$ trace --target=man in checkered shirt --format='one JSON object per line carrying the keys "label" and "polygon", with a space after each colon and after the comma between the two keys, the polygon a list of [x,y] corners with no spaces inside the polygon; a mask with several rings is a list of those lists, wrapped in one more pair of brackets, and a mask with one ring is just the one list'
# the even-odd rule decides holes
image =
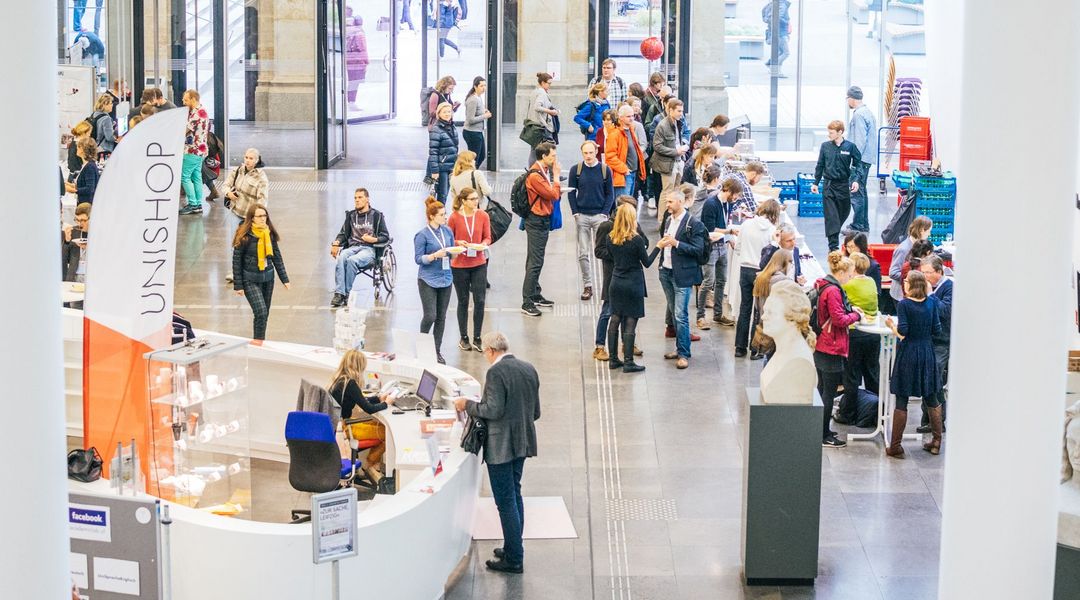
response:
{"label": "man in checkered shirt", "polygon": [[752,217],[756,212],[757,204],[751,188],[759,182],[765,173],[765,168],[762,163],[755,161],[747,164],[743,172],[724,164],[721,179],[734,178],[742,184],[742,194],[734,203],[732,207],[732,215],[740,214],[745,215],[738,220]]}
{"label": "man in checkered shirt", "polygon": [[615,60],[608,58],[602,62],[602,72],[601,76],[596,77],[589,83],[589,87],[601,82],[606,84],[608,89],[608,95],[607,100],[612,108],[616,109],[620,103],[625,102],[628,95],[628,87],[621,78],[615,75],[616,65]]}

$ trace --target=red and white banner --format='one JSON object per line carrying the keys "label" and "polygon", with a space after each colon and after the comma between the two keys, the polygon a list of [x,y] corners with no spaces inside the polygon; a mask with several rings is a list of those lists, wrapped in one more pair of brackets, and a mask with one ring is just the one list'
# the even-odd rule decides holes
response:
{"label": "red and white banner", "polygon": [[83,393],[84,401],[84,446],[96,446],[104,457],[107,470],[118,441],[127,445],[132,439],[136,441],[145,475],[150,463],[147,450],[156,442],[172,441],[153,421],[147,394],[147,371],[144,353],[170,345],[180,184],[187,110],[183,108],[156,113],[126,134],[109,159],[95,194],[92,213],[93,233],[88,245],[84,318]]}

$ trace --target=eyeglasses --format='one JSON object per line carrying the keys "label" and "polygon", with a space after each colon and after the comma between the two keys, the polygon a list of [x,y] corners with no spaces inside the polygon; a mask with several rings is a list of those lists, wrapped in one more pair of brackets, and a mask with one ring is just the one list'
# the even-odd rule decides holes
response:
{"label": "eyeglasses", "polygon": [[84,223],[89,221],[89,217],[76,217],[74,220],[77,222]]}

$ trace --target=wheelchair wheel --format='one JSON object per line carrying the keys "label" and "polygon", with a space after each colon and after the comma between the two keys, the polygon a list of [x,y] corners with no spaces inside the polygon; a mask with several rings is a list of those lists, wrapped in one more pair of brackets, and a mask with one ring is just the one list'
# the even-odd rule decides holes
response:
{"label": "wheelchair wheel", "polygon": [[382,256],[381,273],[381,284],[388,294],[393,291],[396,279],[396,258],[392,247],[388,247]]}

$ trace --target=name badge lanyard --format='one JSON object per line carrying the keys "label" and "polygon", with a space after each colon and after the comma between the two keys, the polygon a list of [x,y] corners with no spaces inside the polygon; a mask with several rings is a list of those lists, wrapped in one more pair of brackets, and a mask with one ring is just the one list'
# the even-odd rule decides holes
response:
{"label": "name badge lanyard", "polygon": [[[429,225],[427,228],[428,230],[439,245],[441,249],[446,249],[447,245],[445,244],[443,239],[441,229],[438,235]],[[449,269],[449,264],[450,262],[449,257],[444,256],[442,259],[442,267],[444,270]]]}
{"label": "name badge lanyard", "polygon": [[[473,237],[474,227],[475,229],[476,212],[474,212],[471,222],[468,218],[463,215],[461,216],[465,226],[468,238],[467,242],[474,243]],[[477,251],[471,248],[466,251],[466,257],[477,257]]]}

